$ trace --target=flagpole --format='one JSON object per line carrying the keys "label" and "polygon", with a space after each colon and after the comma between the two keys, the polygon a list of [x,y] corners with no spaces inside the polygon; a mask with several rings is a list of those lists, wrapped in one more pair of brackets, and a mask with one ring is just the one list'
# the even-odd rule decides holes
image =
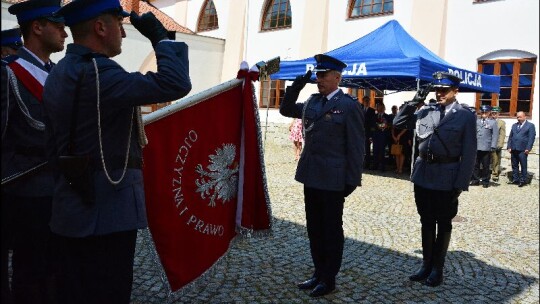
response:
{"label": "flagpole", "polygon": [[216,95],[233,87],[240,85],[243,81],[243,79],[237,79],[235,78],[206,90],[198,93],[191,96],[180,99],[178,102],[169,105],[151,113],[147,114],[143,117],[143,124],[146,125],[184,109],[190,107],[210,98]]}
{"label": "flagpole", "polygon": [[244,50],[244,58],[243,60],[247,61],[247,54],[248,44],[248,40],[249,30],[248,32],[249,26],[249,0],[246,0],[247,4],[246,3],[245,20],[245,31]]}

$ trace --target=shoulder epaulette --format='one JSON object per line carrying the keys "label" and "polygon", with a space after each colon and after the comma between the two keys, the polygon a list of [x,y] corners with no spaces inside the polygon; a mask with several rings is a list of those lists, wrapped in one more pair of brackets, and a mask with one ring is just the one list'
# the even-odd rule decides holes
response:
{"label": "shoulder epaulette", "polygon": [[359,99],[355,96],[351,95],[347,93],[343,94],[349,97],[354,100],[358,100]]}
{"label": "shoulder epaulette", "polygon": [[421,107],[419,108],[423,110],[432,109],[436,109],[436,104],[425,104]]}

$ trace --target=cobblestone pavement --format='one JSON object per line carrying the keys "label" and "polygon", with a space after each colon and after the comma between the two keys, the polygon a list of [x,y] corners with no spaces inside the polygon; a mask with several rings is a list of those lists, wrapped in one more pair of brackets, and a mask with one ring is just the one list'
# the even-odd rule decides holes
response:
{"label": "cobblestone pavement", "polygon": [[[217,265],[215,275],[208,277],[207,283],[169,302],[179,303],[539,303],[539,203],[538,182],[522,188],[506,184],[506,178],[488,188],[474,187],[461,195],[458,215],[454,220],[454,228],[445,268],[445,280],[442,286],[433,288],[409,281],[408,276],[415,271],[421,262],[419,217],[416,212],[411,184],[407,176],[386,172],[364,171],[363,186],[346,199],[344,214],[345,246],[342,268],[338,275],[336,291],[322,299],[311,299],[306,292],[298,290],[293,283],[311,276],[312,267],[305,224],[302,185],[293,180],[296,164],[293,158],[292,145],[268,143],[265,148],[266,170],[274,220],[272,237],[241,240],[232,245],[228,256]],[[135,264],[135,280],[131,303],[168,303],[167,297],[149,250],[144,243],[147,232],[143,231],[139,236]]]}

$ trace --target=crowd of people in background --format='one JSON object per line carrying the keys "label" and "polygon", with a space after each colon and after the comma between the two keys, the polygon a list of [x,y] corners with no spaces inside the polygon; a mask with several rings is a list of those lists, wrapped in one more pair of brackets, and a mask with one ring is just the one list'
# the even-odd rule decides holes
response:
{"label": "crowd of people in background", "polygon": [[[383,102],[375,102],[375,108],[370,107],[371,100],[369,96],[363,96],[362,102],[365,119],[364,125],[366,133],[364,169],[383,172],[387,170],[391,170],[398,175],[410,173],[412,161],[417,157],[418,153],[413,144],[413,130],[396,128],[392,123],[397,113],[403,107],[392,106],[390,114],[385,113],[386,108]],[[498,117],[503,109],[498,106],[481,105],[476,122],[477,146],[477,151],[473,174],[469,185],[488,188],[491,182],[499,182],[499,178],[502,171],[501,167],[502,151],[505,147],[506,131],[506,122]],[[516,115],[517,121],[513,126],[507,142],[506,150],[510,153],[512,174],[509,178],[509,184],[515,184],[522,187],[531,182],[527,170],[527,156],[532,148],[536,134],[534,124],[526,120],[525,112],[518,112]],[[526,125],[523,132],[517,132],[522,130],[516,126]],[[398,149],[394,150],[393,145],[399,145]]]}
{"label": "crowd of people in background", "polygon": [[[365,150],[364,169],[369,170],[377,170],[383,172],[393,167],[396,174],[402,174],[410,172],[410,166],[412,154],[413,134],[413,130],[401,129],[396,129],[392,123],[398,111],[398,106],[392,106],[390,114],[385,113],[386,108],[383,102],[375,102],[375,109],[370,106],[371,100],[369,96],[363,96],[362,102],[365,120],[364,125],[366,135]],[[396,153],[392,153],[392,145],[398,145],[400,146]]]}
{"label": "crowd of people in background", "polygon": [[[488,188],[491,181],[498,182],[501,171],[500,165],[506,134],[506,123],[498,117],[502,109],[497,106],[482,105],[476,123],[477,145],[477,152],[475,166],[470,183],[471,186],[475,186],[482,185],[483,188]],[[509,179],[508,184],[517,184],[520,188],[531,182],[527,170],[527,157],[533,145],[536,136],[535,131],[534,124],[526,120],[525,113],[520,111],[516,114],[517,122],[512,126],[507,143],[507,149],[510,154],[511,161],[512,175]]]}

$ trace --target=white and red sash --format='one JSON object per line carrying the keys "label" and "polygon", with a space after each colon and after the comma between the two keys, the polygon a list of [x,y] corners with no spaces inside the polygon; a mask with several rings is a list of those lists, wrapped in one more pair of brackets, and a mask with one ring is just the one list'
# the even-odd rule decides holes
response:
{"label": "white and red sash", "polygon": [[42,98],[43,88],[45,81],[48,75],[48,73],[35,65],[21,58],[17,59],[7,64],[7,65],[13,72],[17,78],[34,97],[40,102],[42,102]]}

